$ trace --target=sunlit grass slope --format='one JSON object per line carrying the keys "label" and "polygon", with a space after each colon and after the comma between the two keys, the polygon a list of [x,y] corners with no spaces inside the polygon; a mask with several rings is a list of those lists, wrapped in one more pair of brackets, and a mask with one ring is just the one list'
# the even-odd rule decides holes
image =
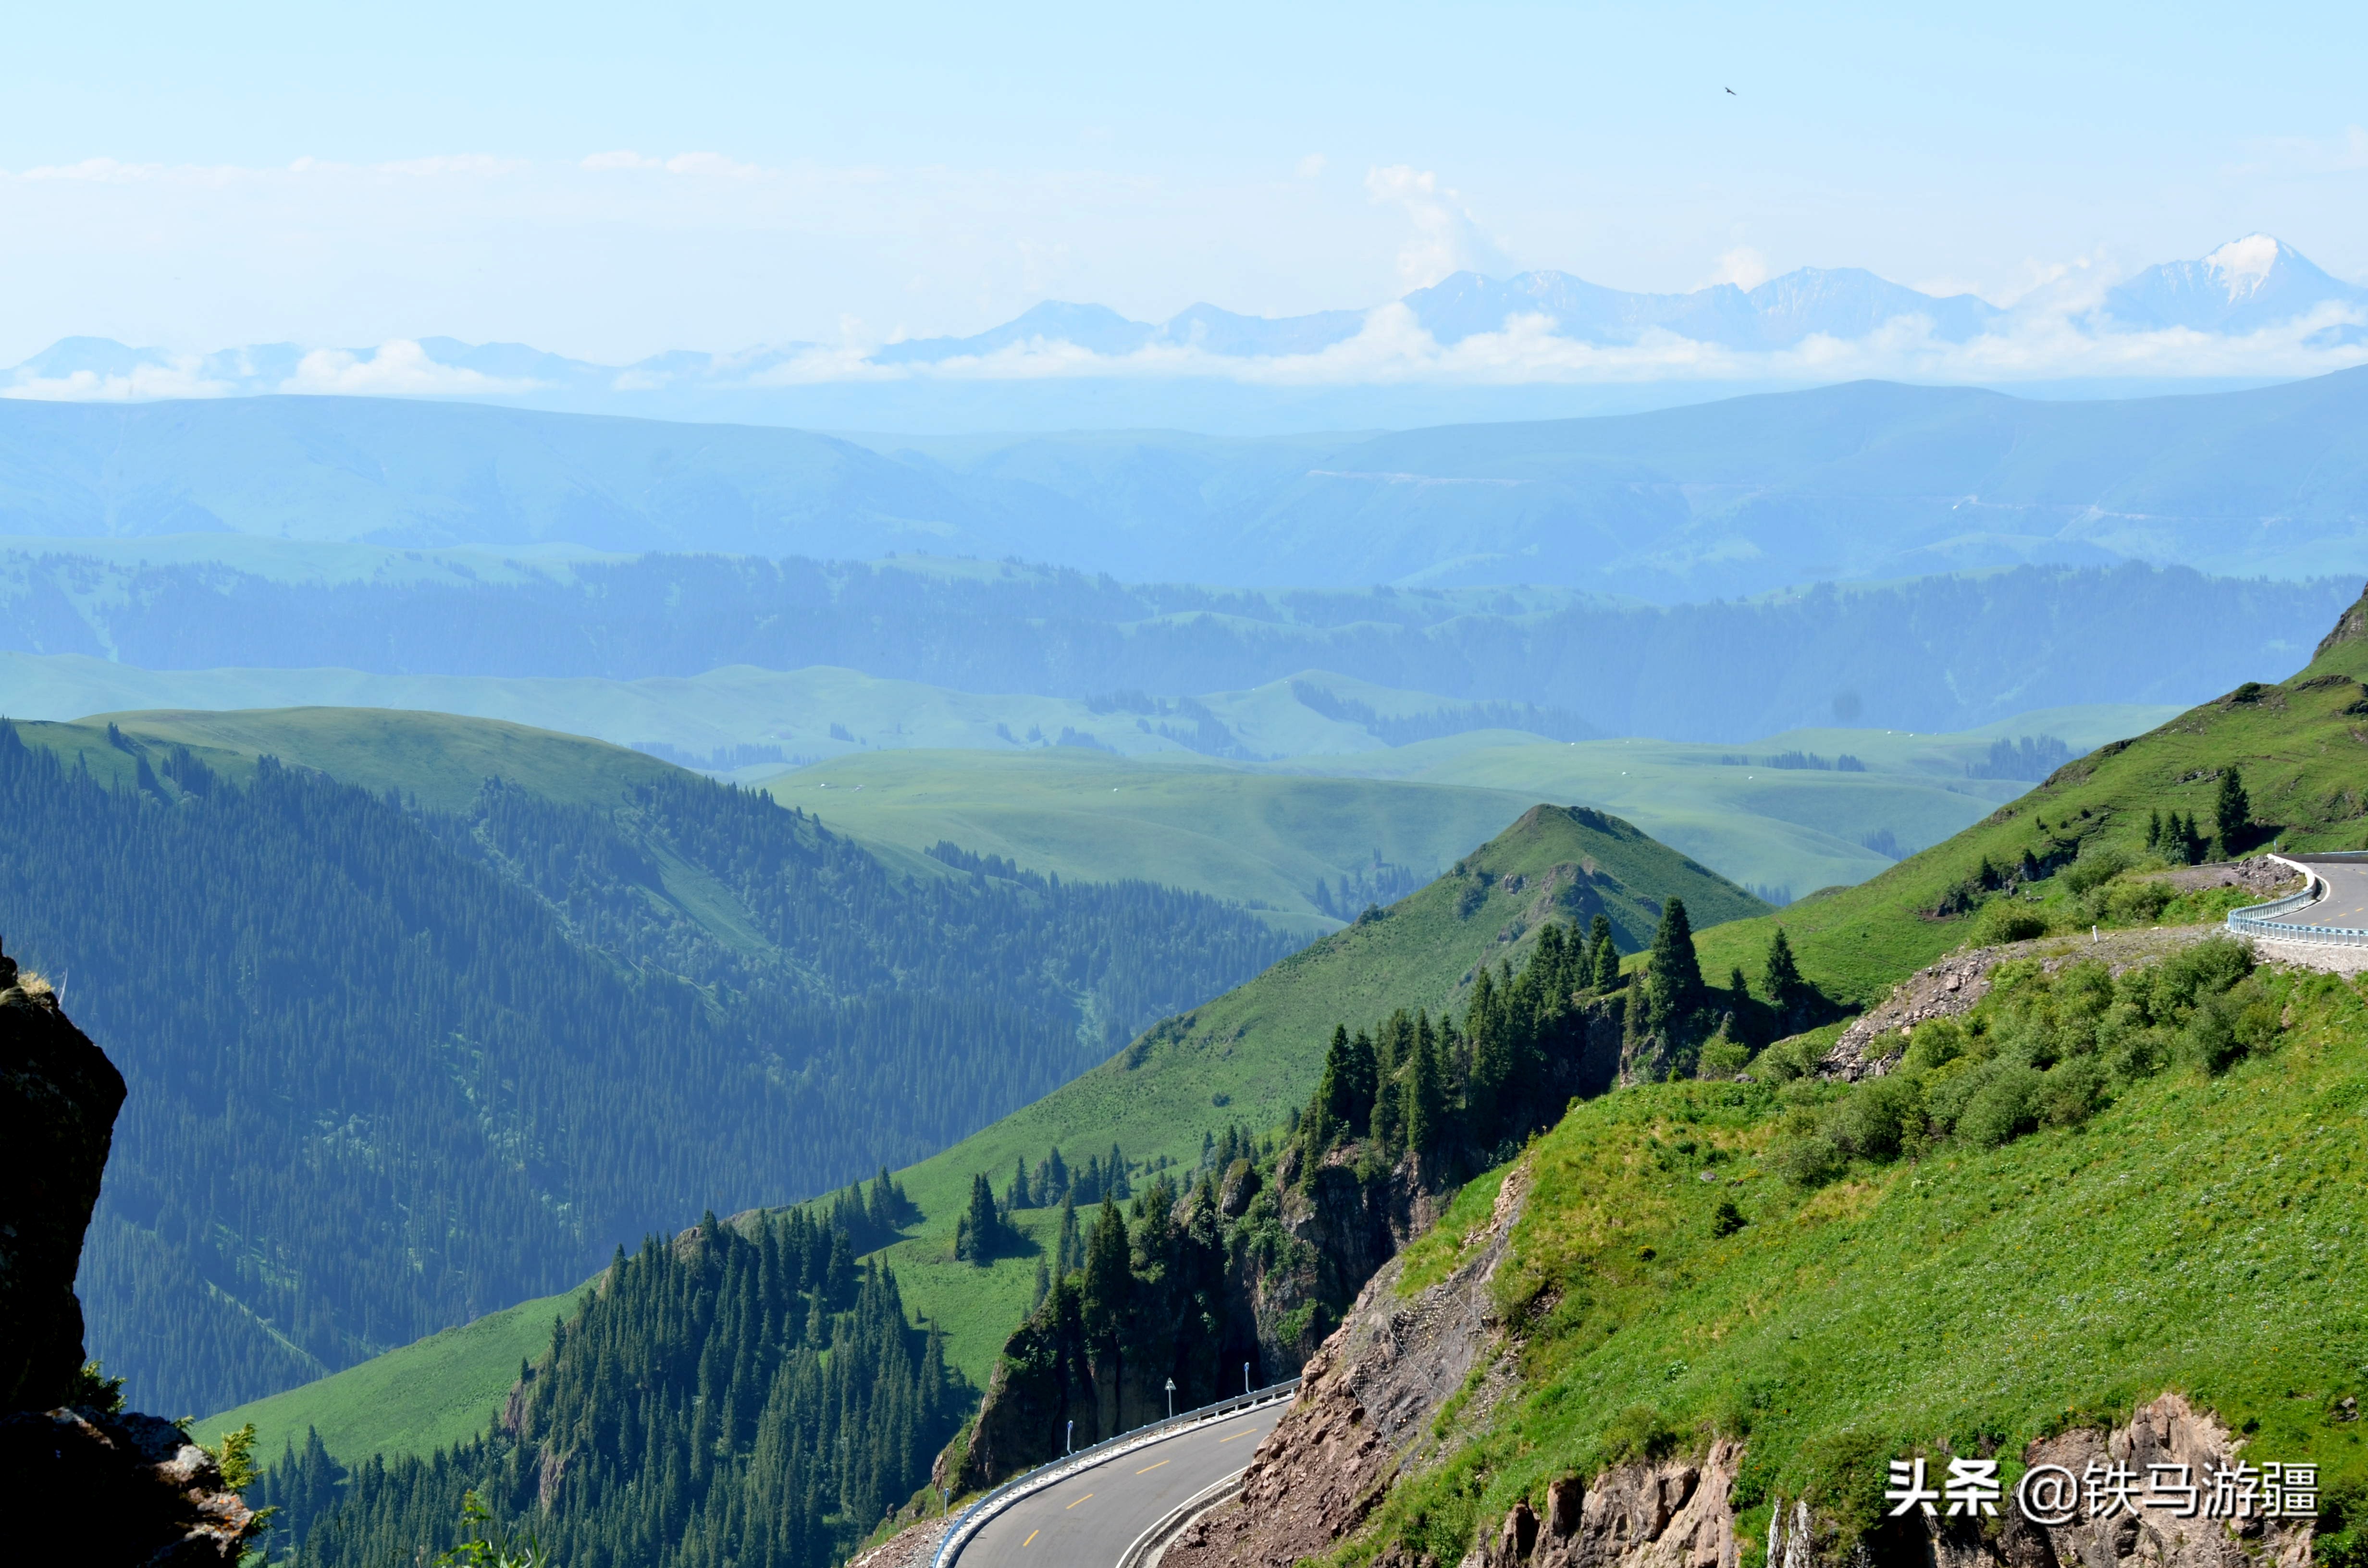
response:
{"label": "sunlit grass slope", "polygon": [[815,813],[829,826],[864,839],[924,850],[941,839],[1068,880],[1140,879],[1197,890],[1292,916],[1311,934],[1337,924],[1319,915],[1311,896],[1315,883],[1371,873],[1375,857],[1428,880],[1520,816],[1538,797],[1506,790],[1249,770],[1189,758],[1123,758],[1063,747],[1009,754],[910,750],[865,754],[781,775],[763,786],[779,801]]}
{"label": "sunlit grass slope", "polygon": [[1243,986],[1149,1032],[1113,1060],[899,1176],[929,1217],[916,1237],[888,1250],[913,1305],[954,1331],[961,1364],[983,1377],[1032,1278],[1032,1260],[1012,1259],[986,1271],[921,1267],[950,1256],[952,1227],[974,1173],[987,1173],[999,1187],[1020,1157],[1032,1165],[1057,1144],[1069,1158],[1106,1152],[1114,1141],[1131,1160],[1167,1155],[1188,1164],[1199,1158],[1203,1132],[1239,1123],[1258,1132],[1277,1127],[1312,1091],[1335,1023],[1369,1024],[1399,1006],[1440,1009],[1457,1002],[1475,964],[1510,958],[1518,966],[1544,918],[1570,918],[1582,909],[1542,890],[1558,866],[1588,868],[1593,893],[1633,947],[1650,934],[1661,901],[1677,894],[1706,922],[1759,907],[1749,895],[1618,819],[1540,806],[1464,860],[1465,874],[1450,874],[1391,907],[1382,917],[1351,926],[1302,950]]}
{"label": "sunlit grass slope", "polygon": [[2248,685],[2181,714],[2143,735],[2100,748],[1964,832],[1865,882],[1760,918],[1700,935],[1704,972],[1722,973],[1736,962],[1755,972],[1773,927],[1786,929],[1805,973],[1842,997],[1872,1003],[1897,980],[1969,939],[1971,916],[1936,917],[1930,913],[1987,858],[1994,867],[2014,867],[2027,851],[2040,856],[2107,844],[2140,850],[2151,811],[2198,816],[2211,832],[2219,775],[2232,765],[2242,768],[2260,836],[2298,849],[2359,848],[2368,841],[2368,639],[2355,635],[2328,642],[2311,665],[2282,684]]}
{"label": "sunlit grass slope", "polygon": [[316,1381],[213,1415],[194,1425],[191,1431],[205,1442],[251,1421],[256,1427],[258,1459],[276,1460],[290,1442],[302,1449],[308,1427],[316,1428],[328,1450],[339,1456],[365,1456],[372,1452],[426,1454],[480,1434],[502,1405],[524,1359],[539,1357],[550,1345],[553,1320],[572,1313],[587,1286],[575,1290],[524,1302],[433,1335]]}
{"label": "sunlit grass slope", "polygon": [[[2291,1022],[2275,1049],[2215,1077],[2184,1065],[2135,1084],[2084,1127],[2037,1132],[1987,1152],[1945,1143],[1921,1160],[1858,1167],[1838,1184],[1805,1192],[1766,1168],[1788,1103],[1766,1086],[1688,1083],[1628,1088],[1578,1107],[1528,1155],[1535,1183],[1494,1290],[1522,1327],[1521,1385],[1460,1457],[1392,1495],[1348,1559],[1395,1538],[1440,1555],[1468,1549],[1474,1527],[1564,1474],[1579,1474],[1655,1445],[1698,1446],[1712,1430],[1747,1437],[1748,1459],[1735,1497],[1751,1564],[1773,1496],[1800,1497],[1862,1524],[1887,1460],[1922,1445],[2017,1455],[2028,1440],[2078,1422],[2126,1420],[2134,1403],[2177,1389],[2248,1437],[2247,1460],[2318,1460],[2330,1493],[2368,1482],[2368,1439],[2333,1406],[2368,1391],[2368,1279],[2358,1218],[2368,1207],[2368,1169],[2354,1156],[2368,1096],[2368,1006],[2356,988],[2326,975],[2271,979],[2271,1000]],[[1442,1275],[1496,1187],[1478,1181],[1408,1257],[1408,1286]],[[1720,1202],[1733,1201],[1748,1223],[1724,1236],[1713,1225]]]}

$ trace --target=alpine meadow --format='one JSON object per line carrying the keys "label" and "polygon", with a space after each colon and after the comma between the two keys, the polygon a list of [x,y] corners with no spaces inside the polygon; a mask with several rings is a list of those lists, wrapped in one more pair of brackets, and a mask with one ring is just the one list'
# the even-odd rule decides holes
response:
{"label": "alpine meadow", "polygon": [[2368,1568],[2368,175],[2356,82],[2368,14],[2310,3],[2225,25],[2129,5],[1940,15],[1570,7],[960,8],[413,6],[401,19],[131,4],[26,15],[1,65],[0,203],[14,337],[0,348],[0,1459],[26,1559],[114,1568]]}

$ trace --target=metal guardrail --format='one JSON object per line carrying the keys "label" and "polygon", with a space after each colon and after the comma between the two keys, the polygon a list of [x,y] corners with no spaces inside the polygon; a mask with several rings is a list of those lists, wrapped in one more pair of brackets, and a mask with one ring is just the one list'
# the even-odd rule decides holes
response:
{"label": "metal guardrail", "polygon": [[962,1510],[940,1541],[930,1568],[949,1568],[970,1540],[995,1516],[1020,1499],[1086,1470],[1162,1439],[1183,1428],[1292,1397],[1301,1381],[1295,1378],[1140,1426],[1042,1465],[1004,1483]]}
{"label": "metal guardrail", "polygon": [[2368,852],[2346,852],[2305,857],[2270,856],[2271,859],[2302,874],[2306,879],[2305,890],[2264,903],[2230,911],[2225,923],[2233,934],[2270,939],[2321,945],[2368,946],[2368,929],[2328,926],[2274,918],[2306,908],[2328,896],[2328,883],[2310,869],[2312,864],[2358,865],[2368,861]]}

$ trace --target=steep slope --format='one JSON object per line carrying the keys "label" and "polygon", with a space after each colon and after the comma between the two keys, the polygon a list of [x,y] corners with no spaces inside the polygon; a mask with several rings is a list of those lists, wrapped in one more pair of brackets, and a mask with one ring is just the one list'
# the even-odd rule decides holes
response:
{"label": "steep slope", "polygon": [[[514,1301],[574,1286],[614,1243],[700,1211],[807,1198],[890,1160],[916,1159],[1069,1078],[1150,1021],[1261,968],[1285,946],[1247,912],[1142,884],[1074,887],[931,865],[929,875],[893,868],[800,814],[632,754],[508,728],[367,714],[349,731],[317,715],[242,715],[216,738],[323,756],[381,788],[446,791],[481,760],[529,760],[557,779],[586,757],[609,781],[575,802],[487,780],[457,810],[434,812],[251,751],[194,750],[133,727],[41,725],[0,731],[0,790],[13,830],[0,845],[0,924],[23,952],[59,978],[132,1086],[82,1278],[96,1350],[151,1403],[218,1410]],[[434,756],[455,734],[474,737],[457,763]]]}
{"label": "steep slope", "polygon": [[[953,1239],[975,1176],[986,1175],[1000,1192],[1017,1160],[1034,1165],[1058,1146],[1080,1167],[1116,1146],[1141,1183],[1160,1168],[1198,1165],[1205,1138],[1243,1125],[1258,1131],[1280,1127],[1315,1087],[1335,1023],[1372,1024],[1400,1006],[1441,1011],[1467,997],[1478,964],[1526,961],[1543,922],[1610,917],[1625,949],[1647,939],[1665,899],[1679,895],[1706,920],[1752,910],[1758,901],[1617,819],[1586,811],[1541,806],[1463,860],[1458,869],[1370,918],[1324,938],[1211,1003],[1160,1024],[1111,1060],[935,1156],[898,1172],[898,1180],[925,1218],[878,1257],[894,1267],[914,1312],[947,1335],[947,1357],[983,1387],[1012,1327],[1029,1312],[1037,1255],[1050,1257],[1057,1245],[1057,1209],[1018,1210],[1010,1217],[1032,1246],[981,1267],[954,1257]],[[390,1387],[414,1381],[361,1368],[238,1412],[262,1426],[268,1449],[301,1436],[310,1409],[354,1409],[365,1373]],[[355,1438],[392,1445],[421,1422],[406,1410],[379,1423],[354,1422]],[[387,1367],[450,1367],[439,1352],[414,1345],[384,1357]],[[489,1382],[516,1369],[490,1349],[477,1358]]]}
{"label": "steep slope", "polygon": [[[2314,1525],[2323,1562],[2354,1548],[2368,1450],[2360,1425],[2363,1245],[2351,1221],[2368,1190],[2345,1128],[2368,1087],[2368,1005],[2331,976],[2242,980],[2222,996],[2259,1016],[2230,1062],[2183,1055],[2112,1071],[2109,1104],[2084,1119],[2025,1132],[1916,1127],[1914,1154],[1857,1158],[1830,1184],[1786,1176],[1800,1121],[1867,1119],[1889,1091],[1694,1084],[1632,1087],[1577,1108],[1502,1179],[1475,1184],[1429,1235],[1375,1281],[1247,1476],[1248,1500],[1170,1551],[1178,1566],[1482,1560],[1491,1568],[1667,1563],[2163,1562],[2189,1568],[2248,1560],[2308,1562]],[[2135,1464],[2144,1496],[2149,1460],[2185,1462],[2207,1498],[2217,1464],[2317,1464],[2317,1484],[2295,1520],[2244,1522],[2245,1558],[2216,1522],[2181,1522],[2164,1495],[2118,1519],[2076,1518],[2044,1530],[2018,1516],[2011,1491],[2027,1465],[2066,1459],[2076,1477],[2089,1459]],[[1952,1457],[1997,1456],[2007,1498],[1997,1524],[1886,1520],[1889,1462],[1921,1456],[1938,1486]],[[2014,1051],[2008,1017],[2050,1011],[2068,1061],[2120,1043],[2077,1033],[2097,1015],[2069,1003],[2094,984],[2078,974],[2027,983],[1996,1016],[2000,1050]],[[1475,1367],[1452,1383],[1424,1382],[1427,1324],[1460,1312],[1477,1318]],[[2218,1006],[2204,987],[2186,1025],[2165,998],[2162,1025],[2174,1041]],[[2143,973],[2104,992],[2144,990]]]}
{"label": "steep slope", "polygon": [[[1778,915],[1702,934],[1703,962],[1715,972],[1730,963],[1754,964],[1774,926],[1785,929],[1806,972],[1839,996],[1869,1004],[1908,973],[1969,939],[1982,908],[2011,886],[2034,894],[2041,877],[2084,856],[2145,858],[2150,816],[2172,813],[2195,821],[2204,840],[2222,834],[2233,853],[2274,841],[2298,850],[2359,848],[2368,832],[2368,609],[2365,599],[2347,611],[2305,667],[2276,685],[2251,681],[2135,739],[2100,747],[1967,830],[1863,883],[1790,906]],[[2221,780],[2229,768],[2238,769],[2251,805],[2247,823],[2222,825],[2214,821]],[[2132,912],[2100,909],[2058,915],[2080,925],[2132,923]]]}

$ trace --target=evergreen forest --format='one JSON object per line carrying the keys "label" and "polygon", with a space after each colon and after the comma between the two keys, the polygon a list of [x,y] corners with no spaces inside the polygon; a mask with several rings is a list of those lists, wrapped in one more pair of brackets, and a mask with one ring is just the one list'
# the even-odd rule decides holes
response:
{"label": "evergreen forest", "polygon": [[492,781],[467,812],[438,814],[263,758],[245,778],[117,731],[106,754],[131,766],[97,773],[0,726],[0,925],[12,952],[63,983],[76,1016],[131,1085],[79,1279],[91,1347],[146,1409],[217,1410],[319,1376],[452,1324],[582,1281],[616,1241],[698,1213],[803,1199],[886,1164],[909,1164],[1076,1075],[1143,1026],[1256,973],[1286,944],[1245,910],[1146,884],[1030,884],[973,872],[895,872],[808,817],[688,774],[633,788],[609,809],[565,805]]}
{"label": "evergreen forest", "polygon": [[339,1465],[313,1437],[301,1449],[290,1444],[250,1496],[279,1510],[268,1545],[276,1559],[319,1568],[370,1568],[457,1547],[472,1500],[495,1532],[534,1540],[568,1568],[830,1568],[881,1517],[928,1480],[929,1462],[970,1407],[975,1393],[946,1363],[939,1336],[908,1323],[894,1273],[856,1261],[848,1233],[796,1210],[734,1226],[712,1216],[671,1242],[652,1236],[630,1257],[621,1249],[577,1315],[555,1324],[550,1349],[526,1368],[503,1415],[482,1438],[432,1455]]}

